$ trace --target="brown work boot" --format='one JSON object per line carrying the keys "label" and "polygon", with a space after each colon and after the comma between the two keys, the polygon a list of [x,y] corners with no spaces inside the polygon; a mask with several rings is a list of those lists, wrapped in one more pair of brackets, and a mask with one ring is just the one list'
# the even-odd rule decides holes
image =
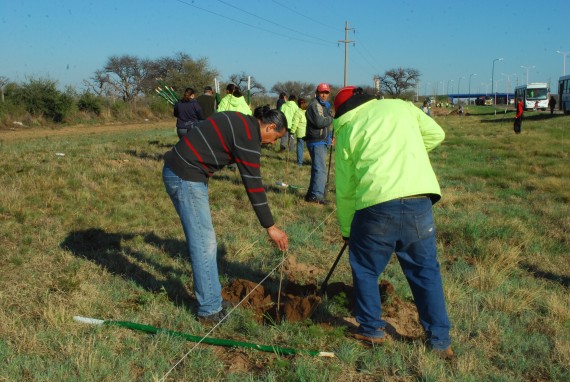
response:
{"label": "brown work boot", "polygon": [[352,336],[356,339],[360,341],[364,342],[368,344],[373,344],[377,345],[382,344],[385,342],[385,336],[383,337],[370,337],[366,335],[358,333],[354,333]]}
{"label": "brown work boot", "polygon": [[450,345],[445,349],[432,349],[432,352],[438,356],[440,358],[445,360],[449,360],[453,359],[454,355],[454,353]]}

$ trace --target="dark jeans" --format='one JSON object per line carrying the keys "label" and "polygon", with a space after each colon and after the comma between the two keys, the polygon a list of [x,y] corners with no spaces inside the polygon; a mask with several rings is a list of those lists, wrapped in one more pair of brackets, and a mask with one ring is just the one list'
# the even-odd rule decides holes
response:
{"label": "dark jeans", "polygon": [[513,128],[515,133],[518,134],[521,132],[522,128],[522,116],[520,117],[515,118],[514,126]]}
{"label": "dark jeans", "polygon": [[356,211],[351,227],[349,259],[353,276],[355,300],[355,317],[360,326],[358,330],[361,334],[382,338],[386,322],[381,319],[381,300],[378,283],[378,279],[395,252],[398,260],[411,289],[420,320],[431,346],[439,350],[446,349],[451,343],[449,333],[450,327],[444,297],[439,263],[436,258],[436,231],[433,218],[431,200],[425,196],[421,198],[397,199]]}
{"label": "dark jeans", "polygon": [[307,145],[308,150],[311,158],[311,174],[309,188],[307,192],[307,198],[315,198],[319,200],[324,199],[324,195],[326,183],[327,171],[326,167],[327,147],[326,143],[321,145]]}

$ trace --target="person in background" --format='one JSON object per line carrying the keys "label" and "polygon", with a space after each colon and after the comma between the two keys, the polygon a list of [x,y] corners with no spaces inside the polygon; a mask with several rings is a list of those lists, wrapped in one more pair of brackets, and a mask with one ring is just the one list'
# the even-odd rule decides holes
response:
{"label": "person in background", "polygon": [[216,113],[187,132],[172,149],[164,154],[163,182],[182,224],[192,268],[195,294],[198,304],[198,316],[201,321],[218,323],[225,318],[225,312],[222,307],[221,286],[219,281],[217,265],[217,243],[212,223],[208,193],[208,182],[214,173],[231,163],[236,163],[242,178],[246,193],[261,225],[266,229],[270,239],[284,252],[288,247],[288,236],[275,225],[263,185],[260,169],[260,151],[262,143],[271,144],[282,136],[287,127],[285,116],[279,111],[266,106],[257,108],[253,117],[237,112],[222,112]]}
{"label": "person in background", "polygon": [[287,101],[286,93],[284,92],[280,92],[276,105],[276,109],[279,110],[280,110],[281,106]]}
{"label": "person in background", "polygon": [[[276,105],[277,110],[281,110],[282,106],[287,102],[287,97],[285,92],[281,92],[278,99]],[[287,143],[289,139],[289,135],[288,132],[281,138],[280,142],[280,146],[279,151],[281,152],[285,150],[287,146]]]}
{"label": "person in background", "polygon": [[422,111],[426,114],[430,116],[431,116],[430,108],[429,106],[429,102],[426,100],[425,100],[422,107]]}
{"label": "person in background", "polygon": [[305,115],[307,120],[306,129],[305,142],[311,158],[311,174],[309,187],[304,200],[312,203],[329,204],[325,197],[325,192],[327,173],[326,167],[327,147],[329,145],[331,137],[331,126],[333,121],[328,100],[330,93],[330,86],[326,83],[320,83],[316,89],[315,96],[308,105]]}
{"label": "person in background", "polygon": [[551,95],[549,100],[548,105],[550,109],[550,114],[553,115],[553,112],[555,108],[557,102],[553,95]]}
{"label": "person in background", "polygon": [[[297,99],[295,95],[291,94],[287,99],[287,101],[283,104],[282,104],[280,109],[283,113],[287,119],[288,125],[292,130],[293,126],[293,119],[295,114],[299,108],[296,101]],[[294,151],[294,135],[290,129],[284,136],[286,138],[285,142],[281,141],[281,151],[287,147],[287,141],[290,151]]]}
{"label": "person in background", "polygon": [[203,114],[203,118],[205,119],[212,115],[216,110],[216,101],[214,96],[212,87],[206,86],[204,89],[204,93],[196,98],[197,101],[200,105],[202,109]]}
{"label": "person in background", "polygon": [[251,109],[247,103],[240,90],[235,84],[228,84],[226,88],[226,95],[220,102],[217,109],[218,112],[225,111],[237,111],[243,114],[248,115],[252,115]]}
{"label": "person in background", "polygon": [[441,127],[411,102],[395,99],[378,100],[367,94],[354,95],[355,86],[341,88],[334,100],[335,109],[334,126],[336,143],[335,156],[337,214],[343,239],[349,243],[349,261],[352,271],[355,303],[354,314],[359,325],[353,337],[370,344],[384,343],[386,322],[382,318],[381,300],[378,284],[378,279],[395,253],[410,287],[422,327],[426,334],[428,346],[442,358],[452,358],[450,329],[436,247],[436,231],[431,206],[442,198],[440,188],[427,154],[444,140],[445,134]]}
{"label": "person in background", "polygon": [[204,119],[201,107],[195,99],[195,93],[194,89],[189,87],[185,89],[182,99],[174,105],[173,115],[177,118],[176,126],[178,138],[180,138],[198,122]]}
{"label": "person in background", "polygon": [[522,130],[522,122],[524,107],[523,103],[521,98],[517,98],[517,106],[516,104],[517,109],[514,124],[514,131],[516,134],[520,134]]}
{"label": "person in background", "polygon": [[306,125],[307,123],[305,114],[307,106],[305,99],[299,97],[298,104],[299,108],[297,110],[293,118],[293,123],[290,130],[291,134],[297,137],[297,165],[301,167],[303,163],[304,147],[304,139],[306,132]]}

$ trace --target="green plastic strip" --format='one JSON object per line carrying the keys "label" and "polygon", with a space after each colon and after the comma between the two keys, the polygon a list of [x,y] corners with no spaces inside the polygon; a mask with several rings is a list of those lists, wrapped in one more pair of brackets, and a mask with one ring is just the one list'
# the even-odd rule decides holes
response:
{"label": "green plastic strip", "polygon": [[313,356],[334,356],[334,354],[326,352],[303,350],[273,346],[262,345],[246,342],[224,339],[205,337],[207,338],[202,337],[155,327],[126,321],[104,321],[104,324],[123,327],[129,329],[141,331],[153,334],[164,333],[176,337],[180,337],[192,342],[200,342],[208,344],[229,347],[244,347],[266,352],[271,352],[280,355],[286,355],[305,354]]}

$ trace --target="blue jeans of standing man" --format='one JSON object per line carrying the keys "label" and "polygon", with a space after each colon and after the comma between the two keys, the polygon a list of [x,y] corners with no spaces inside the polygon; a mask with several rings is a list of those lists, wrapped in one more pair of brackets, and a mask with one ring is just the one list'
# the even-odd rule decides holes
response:
{"label": "blue jeans of standing man", "polygon": [[218,278],[217,257],[217,246],[215,234],[212,223],[208,194],[208,187],[206,183],[186,181],[178,177],[166,164],[163,169],[163,180],[165,187],[180,218],[186,239],[187,248],[190,258],[193,275],[194,290],[198,304],[198,316],[205,316],[217,313],[222,309],[221,285]]}
{"label": "blue jeans of standing man", "polygon": [[297,138],[297,164],[300,166],[302,166],[303,162],[304,146],[304,142],[303,138]]}
{"label": "blue jeans of standing man", "polygon": [[382,203],[356,211],[351,227],[349,259],[354,280],[355,306],[355,317],[359,324],[358,333],[372,337],[383,337],[386,324],[381,318],[381,300],[378,284],[378,278],[385,268],[394,252],[410,286],[421,324],[425,330],[429,343],[433,349],[440,350],[446,349],[451,343],[449,334],[450,326],[445,303],[439,263],[436,258],[436,231],[433,218],[431,201],[428,197],[398,199]]}
{"label": "blue jeans of standing man", "polygon": [[326,183],[326,166],[327,146],[323,141],[323,144],[308,144],[307,146],[311,159],[311,174],[309,188],[307,192],[307,198],[315,198],[318,200],[324,199],[324,195]]}

